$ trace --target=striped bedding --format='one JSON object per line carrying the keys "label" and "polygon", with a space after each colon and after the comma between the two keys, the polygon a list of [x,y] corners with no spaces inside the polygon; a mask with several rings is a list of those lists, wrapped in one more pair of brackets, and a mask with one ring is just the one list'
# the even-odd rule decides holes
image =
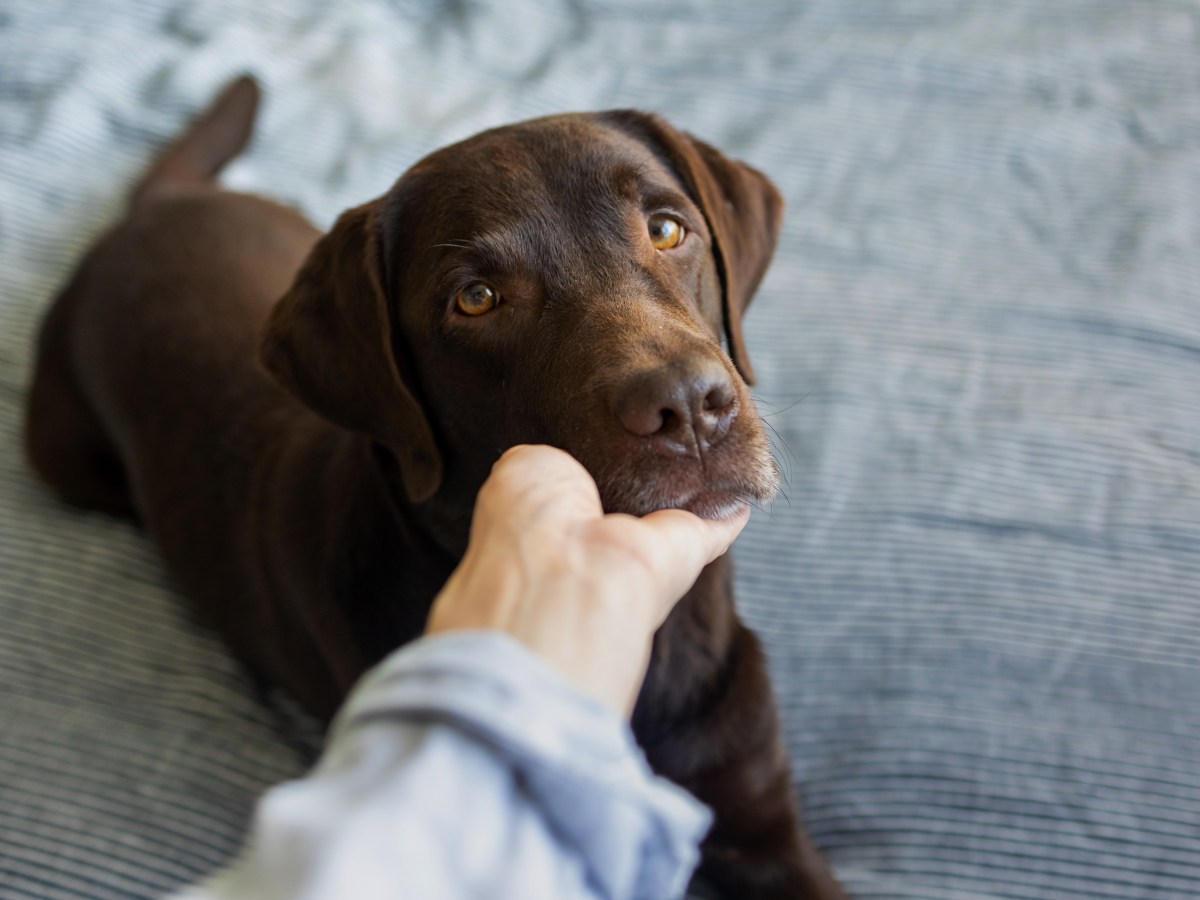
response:
{"label": "striped bedding", "polygon": [[369,0],[69,2],[10,0],[0,6],[0,897],[148,898],[211,870],[235,851],[256,793],[304,770],[320,739],[287,701],[252,681],[174,593],[145,539],[128,525],[61,506],[32,480],[19,455],[19,421],[37,318],[84,248],[121,210],[124,190],[151,153],[233,74],[254,71],[269,91],[259,137],[227,182],[300,205],[319,222],[378,192],[423,152],[487,126],[556,110],[649,107],[771,173],[790,201],[783,243],[747,323],[762,408],[788,476],[787,496],[756,517],[736,548],[741,606],[768,646],[811,830],[854,895],[864,898],[1200,898],[1200,7],[1192,0],[767,0],[649,4],[620,0]]}

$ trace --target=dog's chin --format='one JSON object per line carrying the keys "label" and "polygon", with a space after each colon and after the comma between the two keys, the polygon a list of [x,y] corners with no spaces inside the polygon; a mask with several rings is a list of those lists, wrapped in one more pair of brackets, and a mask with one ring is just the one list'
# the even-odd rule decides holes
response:
{"label": "dog's chin", "polygon": [[768,502],[775,492],[774,486],[760,488],[747,486],[713,488],[707,486],[689,490],[672,490],[669,486],[641,483],[636,485],[624,484],[610,488],[602,484],[600,491],[604,511],[641,516],[663,509],[682,509],[705,519],[718,520],[735,516],[747,507]]}
{"label": "dog's chin", "polygon": [[679,508],[705,519],[718,520],[734,517],[751,505],[755,498],[735,493],[713,492],[702,492],[689,498],[684,502],[675,506],[662,508]]}
{"label": "dog's chin", "polygon": [[702,460],[698,458],[667,459],[649,454],[619,453],[577,455],[595,478],[605,511],[642,516],[661,509],[682,509],[706,519],[721,519],[736,515],[746,507],[765,505],[777,494],[781,480],[779,471],[764,441],[741,443],[727,442],[722,452],[711,453]]}
{"label": "dog's chin", "polygon": [[624,513],[637,516],[643,516],[658,510],[669,509],[681,509],[705,519],[718,520],[735,516],[748,506],[759,501],[757,497],[740,491],[703,491],[676,495],[647,490],[634,497],[626,496],[610,499],[601,494],[605,511]]}

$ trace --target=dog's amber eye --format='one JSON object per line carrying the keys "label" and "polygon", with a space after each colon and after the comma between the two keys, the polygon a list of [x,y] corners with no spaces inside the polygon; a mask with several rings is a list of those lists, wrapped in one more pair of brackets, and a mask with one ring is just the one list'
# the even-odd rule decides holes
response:
{"label": "dog's amber eye", "polygon": [[658,250],[668,250],[677,247],[684,237],[684,228],[678,221],[664,214],[659,214],[651,217],[648,224],[649,233],[653,246]]}
{"label": "dog's amber eye", "polygon": [[486,313],[495,308],[499,301],[499,296],[490,286],[481,282],[476,282],[459,291],[455,298],[456,309],[465,315],[472,316],[478,316]]}

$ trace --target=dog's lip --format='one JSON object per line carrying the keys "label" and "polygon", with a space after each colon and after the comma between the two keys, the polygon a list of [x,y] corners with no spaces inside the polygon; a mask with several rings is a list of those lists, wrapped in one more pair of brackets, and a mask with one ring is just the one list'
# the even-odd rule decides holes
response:
{"label": "dog's lip", "polygon": [[703,457],[668,460],[649,454],[630,456],[619,453],[597,453],[600,447],[593,445],[577,456],[595,479],[605,511],[641,516],[657,510],[675,508],[689,511],[704,518],[715,519],[735,515],[744,507],[765,504],[775,496],[779,488],[780,476],[774,461],[761,445],[739,446],[726,443],[721,446],[725,452],[708,454]]}
{"label": "dog's lip", "polygon": [[752,498],[740,493],[702,491],[693,495],[682,504],[674,508],[683,509],[705,519],[718,520],[734,517],[750,505]]}
{"label": "dog's lip", "polygon": [[633,508],[626,504],[604,504],[606,511],[626,513],[639,516],[662,509],[681,509],[706,519],[717,520],[733,517],[760,498],[749,490],[737,488],[710,488],[706,487],[673,495],[666,493],[644,499]]}

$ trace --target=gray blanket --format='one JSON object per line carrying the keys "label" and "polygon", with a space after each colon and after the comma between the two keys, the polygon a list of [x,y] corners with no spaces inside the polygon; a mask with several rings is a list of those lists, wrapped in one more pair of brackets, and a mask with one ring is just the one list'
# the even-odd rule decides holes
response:
{"label": "gray blanket", "polygon": [[38,317],[88,242],[119,214],[127,187],[149,156],[235,73],[253,71],[268,88],[261,130],[249,154],[230,170],[227,183],[296,203],[325,225],[340,209],[376,195],[422,153],[487,126],[554,111],[630,106],[652,109],[770,173],[790,201],[780,253],[747,320],[760,400],[789,479],[786,498],[755,518],[736,548],[741,606],[768,646],[809,826],[847,885],[859,898],[1158,898],[1200,896],[1200,6],[1190,0],[758,0],[751,2],[301,0],[285,3],[161,0],[124,4],[8,0],[0,5],[0,896],[76,898],[147,897],[211,870],[234,852],[257,792],[305,769],[318,737],[284,700],[254,684],[169,587],[153,550],[133,527],[62,506],[32,480],[19,455],[19,421]]}

